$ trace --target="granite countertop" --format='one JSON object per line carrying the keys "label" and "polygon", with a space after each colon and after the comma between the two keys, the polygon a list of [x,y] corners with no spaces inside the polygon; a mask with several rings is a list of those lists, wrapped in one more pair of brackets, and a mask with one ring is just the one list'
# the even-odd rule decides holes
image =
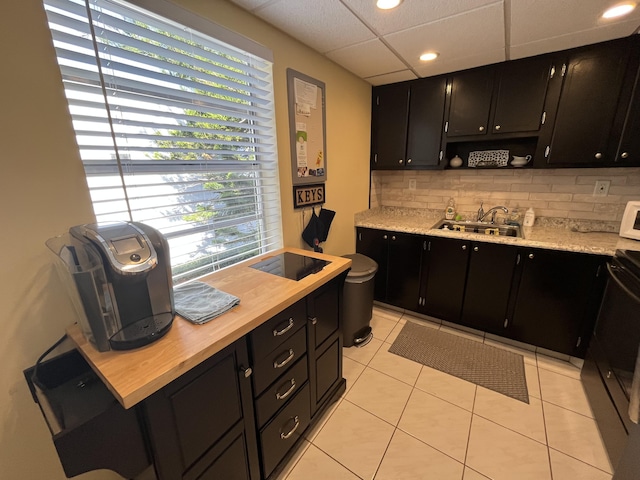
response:
{"label": "granite countertop", "polygon": [[[541,222],[538,219],[533,227],[523,227],[524,238],[486,235],[475,233],[454,232],[449,230],[434,229],[431,227],[444,217],[443,213],[437,211],[406,208],[393,208],[383,207],[360,212],[355,215],[355,226],[370,228],[425,235],[455,238],[549,249],[612,256],[617,249],[640,250],[640,241],[621,238],[616,232],[611,233],[592,231],[575,231],[570,228],[568,223],[556,222]],[[572,228],[576,228],[574,223]]]}

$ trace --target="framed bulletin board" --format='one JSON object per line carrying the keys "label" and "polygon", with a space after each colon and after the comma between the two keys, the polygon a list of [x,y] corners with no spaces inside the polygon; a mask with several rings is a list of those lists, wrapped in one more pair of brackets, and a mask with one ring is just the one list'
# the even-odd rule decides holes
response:
{"label": "framed bulletin board", "polygon": [[293,185],[315,184],[325,182],[327,177],[327,168],[325,128],[325,84],[306,75],[291,69],[287,69],[287,77],[288,97]]}

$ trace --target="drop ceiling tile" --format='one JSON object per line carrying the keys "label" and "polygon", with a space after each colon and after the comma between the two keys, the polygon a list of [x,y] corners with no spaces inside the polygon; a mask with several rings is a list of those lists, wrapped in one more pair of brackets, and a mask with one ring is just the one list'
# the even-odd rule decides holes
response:
{"label": "drop ceiling tile", "polygon": [[[600,18],[605,9],[616,2],[612,1],[592,0],[520,0],[511,2],[511,24],[510,37],[512,46],[562,36],[574,32],[582,32],[587,30],[612,27],[613,32],[618,25],[633,21],[637,26],[640,22],[640,8],[636,10],[627,16],[612,20],[604,20]],[[629,34],[629,32],[615,35],[619,37]],[[610,36],[596,41],[614,38]]]}
{"label": "drop ceiling tile", "polygon": [[304,0],[286,1],[282,0],[256,10],[256,14],[268,22],[322,53],[369,40],[375,38],[374,34],[338,0]]}
{"label": "drop ceiling tile", "polygon": [[510,51],[510,59],[522,58],[545,53],[562,50],[628,36],[633,33],[638,26],[638,22],[634,20],[605,26],[594,29],[577,32],[566,33],[557,37],[546,38],[522,44],[512,44]]}
{"label": "drop ceiling tile", "polygon": [[433,62],[428,62],[413,68],[422,77],[426,77],[463,70],[480,66],[501,62],[505,60],[505,51],[502,47],[501,49],[484,52],[480,54],[466,57],[457,57],[447,61],[440,61],[440,58]]}
{"label": "drop ceiling tile", "polygon": [[407,29],[419,25],[435,21],[494,3],[503,3],[495,0],[432,0],[427,3],[423,0],[413,1],[407,0],[398,7],[391,10],[381,10],[377,8],[373,0],[341,0],[347,5],[370,26],[379,34],[387,34]]}
{"label": "drop ceiling tile", "polygon": [[365,80],[375,86],[382,85],[404,81],[419,78],[410,70],[402,70],[402,71],[381,75],[374,76],[365,78]]}
{"label": "drop ceiling tile", "polygon": [[384,74],[406,69],[406,65],[378,39],[369,41],[330,52],[325,55],[329,58],[362,78],[371,76]]}
{"label": "drop ceiling tile", "polygon": [[504,24],[502,3],[498,3],[482,8],[469,13],[447,18],[430,24],[416,27],[396,33],[390,34],[384,37],[391,47],[414,68],[423,68],[424,63],[419,60],[419,55],[428,50],[434,50],[440,53],[439,62],[452,62],[458,58],[477,56],[504,48]]}

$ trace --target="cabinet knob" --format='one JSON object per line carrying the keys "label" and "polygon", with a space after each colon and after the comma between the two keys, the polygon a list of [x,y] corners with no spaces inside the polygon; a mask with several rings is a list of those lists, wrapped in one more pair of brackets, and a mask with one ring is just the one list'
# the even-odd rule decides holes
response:
{"label": "cabinet knob", "polygon": [[479,250],[478,246],[476,246],[473,248],[474,252],[478,252]]}
{"label": "cabinet knob", "polygon": [[249,367],[240,366],[239,369],[240,373],[242,373],[246,379],[250,377],[252,373],[252,369]]}
{"label": "cabinet knob", "polygon": [[399,164],[403,164],[403,160],[401,158],[399,161]]}
{"label": "cabinet knob", "polygon": [[387,235],[383,235],[383,239],[386,240],[387,240],[388,236]]}
{"label": "cabinet knob", "polygon": [[595,158],[597,159],[601,159],[602,157],[602,153],[598,152],[595,154]]}
{"label": "cabinet knob", "polygon": [[317,317],[310,317],[308,318],[312,325],[316,325],[318,321]]}
{"label": "cabinet knob", "polygon": [[480,133],[481,132],[485,130],[485,127],[484,126],[480,126],[479,129]]}
{"label": "cabinet knob", "polygon": [[466,250],[467,248],[466,244],[465,246],[464,244],[462,247],[462,250]]}
{"label": "cabinet knob", "polygon": [[413,160],[409,158],[407,161],[407,164],[410,164],[412,161]]}
{"label": "cabinet knob", "polygon": [[392,241],[395,241],[397,239],[395,238],[397,237],[393,236],[391,237]]}
{"label": "cabinet knob", "polygon": [[629,157],[629,156],[628,152],[624,152],[621,154],[621,158],[625,159]]}
{"label": "cabinet knob", "polygon": [[495,128],[495,130],[500,130],[501,128],[501,126],[500,125],[496,125]]}
{"label": "cabinet knob", "polygon": [[534,258],[534,254],[532,253],[531,252],[528,256],[529,259],[533,259]]}

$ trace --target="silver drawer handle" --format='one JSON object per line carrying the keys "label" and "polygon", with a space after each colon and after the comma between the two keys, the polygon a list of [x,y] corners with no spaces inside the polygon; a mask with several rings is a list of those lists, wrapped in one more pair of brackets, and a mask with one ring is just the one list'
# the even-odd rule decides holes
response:
{"label": "silver drawer handle", "polygon": [[289,348],[289,356],[279,364],[277,360],[273,363],[274,368],[281,368],[287,364],[294,358],[295,354],[293,350]]}
{"label": "silver drawer handle", "polygon": [[300,424],[298,415],[294,417],[295,424],[293,428],[287,433],[285,434],[281,432],[280,434],[280,438],[284,440],[285,440],[292,436],[299,426]]}
{"label": "silver drawer handle", "polygon": [[286,327],[279,331],[275,329],[273,331],[273,336],[275,337],[283,335],[285,333],[291,329],[294,325],[294,321],[292,317],[288,319],[288,324]]}
{"label": "silver drawer handle", "polygon": [[278,400],[282,400],[286,398],[292,393],[296,386],[295,378],[291,378],[293,379],[290,379],[290,387],[286,392],[282,394],[278,392],[276,394],[276,399]]}

